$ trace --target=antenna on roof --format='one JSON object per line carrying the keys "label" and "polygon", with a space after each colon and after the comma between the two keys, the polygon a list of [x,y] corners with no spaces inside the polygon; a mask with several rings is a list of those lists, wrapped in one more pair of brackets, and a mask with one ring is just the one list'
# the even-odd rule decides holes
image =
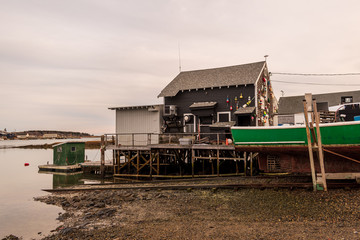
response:
{"label": "antenna on roof", "polygon": [[265,63],[267,61],[267,57],[269,57],[269,55],[265,55],[264,57],[265,59]]}
{"label": "antenna on roof", "polygon": [[181,61],[180,48],[180,44],[178,41],[178,47],[179,61],[179,72],[181,72]]}

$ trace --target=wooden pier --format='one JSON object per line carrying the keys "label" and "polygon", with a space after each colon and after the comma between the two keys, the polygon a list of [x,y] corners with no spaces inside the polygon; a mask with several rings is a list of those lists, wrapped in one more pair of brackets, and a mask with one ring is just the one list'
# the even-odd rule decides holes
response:
{"label": "wooden pier", "polygon": [[[113,169],[114,177],[125,178],[164,179],[211,177],[242,175],[252,175],[253,171],[253,159],[256,158],[256,154],[244,152],[236,151],[234,145],[227,145],[225,139],[221,138],[220,134],[205,138],[208,143],[198,143],[205,140],[198,141],[195,134],[165,134],[155,137],[149,135],[143,138],[148,140],[145,144],[141,145],[136,143],[134,139],[139,138],[138,134],[130,134],[129,144],[119,144],[117,140],[125,134],[114,134],[112,135],[105,135],[103,145],[104,152],[109,150],[113,152]],[[188,144],[183,144],[181,139],[190,139]],[[152,139],[161,139],[155,143],[151,143]],[[112,139],[110,145],[108,139]],[[216,139],[211,141],[208,139]]]}

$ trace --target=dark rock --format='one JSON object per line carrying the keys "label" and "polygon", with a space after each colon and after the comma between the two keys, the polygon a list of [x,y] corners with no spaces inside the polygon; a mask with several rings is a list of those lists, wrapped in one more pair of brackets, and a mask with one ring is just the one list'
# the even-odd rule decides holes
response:
{"label": "dark rock", "polygon": [[59,233],[64,235],[74,232],[74,229],[70,227],[67,227],[61,230],[60,231]]}
{"label": "dark rock", "polygon": [[85,228],[86,225],[90,224],[90,222],[84,222],[77,227],[78,228]]}
{"label": "dark rock", "polygon": [[104,208],[106,209],[99,210],[96,214],[97,217],[109,217],[113,216],[116,211],[116,209],[108,208]]}
{"label": "dark rock", "polygon": [[97,203],[94,205],[94,207],[99,208],[104,208],[105,207],[105,203],[101,202]]}
{"label": "dark rock", "polygon": [[72,216],[74,214],[71,214],[67,212],[61,215],[60,214],[58,218],[57,219],[57,220],[62,221],[63,221]]}
{"label": "dark rock", "polygon": [[95,202],[91,201],[87,203],[86,206],[87,207],[91,207],[95,205]]}
{"label": "dark rock", "polygon": [[75,202],[80,202],[80,198],[78,196],[74,196],[76,197],[73,197],[72,201]]}
{"label": "dark rock", "polygon": [[17,240],[22,239],[14,235],[10,234],[11,235],[6,236],[3,238],[1,239],[4,240]]}
{"label": "dark rock", "polygon": [[62,201],[61,202],[61,206],[64,207],[69,207],[70,205],[70,204],[66,199]]}

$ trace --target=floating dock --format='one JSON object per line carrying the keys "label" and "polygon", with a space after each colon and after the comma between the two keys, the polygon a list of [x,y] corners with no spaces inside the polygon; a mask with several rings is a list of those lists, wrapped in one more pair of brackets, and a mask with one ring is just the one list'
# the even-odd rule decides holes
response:
{"label": "floating dock", "polygon": [[[101,162],[99,161],[85,161],[85,162],[80,164],[83,172],[85,173],[96,174],[100,174],[101,166]],[[104,168],[105,174],[113,174],[114,167],[113,166],[113,161],[105,161]]]}
{"label": "floating dock", "polygon": [[77,164],[76,165],[72,165],[60,166],[52,164],[48,164],[48,165],[38,165],[39,171],[48,172],[60,172],[64,173],[81,172],[82,170],[82,169],[81,165]]}

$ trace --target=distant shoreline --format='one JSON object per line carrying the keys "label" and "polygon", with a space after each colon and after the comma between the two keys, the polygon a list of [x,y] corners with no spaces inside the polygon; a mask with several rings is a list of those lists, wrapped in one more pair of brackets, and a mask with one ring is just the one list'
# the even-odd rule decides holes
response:
{"label": "distant shoreline", "polygon": [[[47,144],[49,143],[41,144],[35,144],[19,146],[14,146],[8,148],[14,148],[31,149],[52,149],[54,145],[61,143],[62,142],[54,142],[56,143]],[[85,149],[99,149],[101,144],[101,142],[99,141],[86,141],[85,144]]]}

